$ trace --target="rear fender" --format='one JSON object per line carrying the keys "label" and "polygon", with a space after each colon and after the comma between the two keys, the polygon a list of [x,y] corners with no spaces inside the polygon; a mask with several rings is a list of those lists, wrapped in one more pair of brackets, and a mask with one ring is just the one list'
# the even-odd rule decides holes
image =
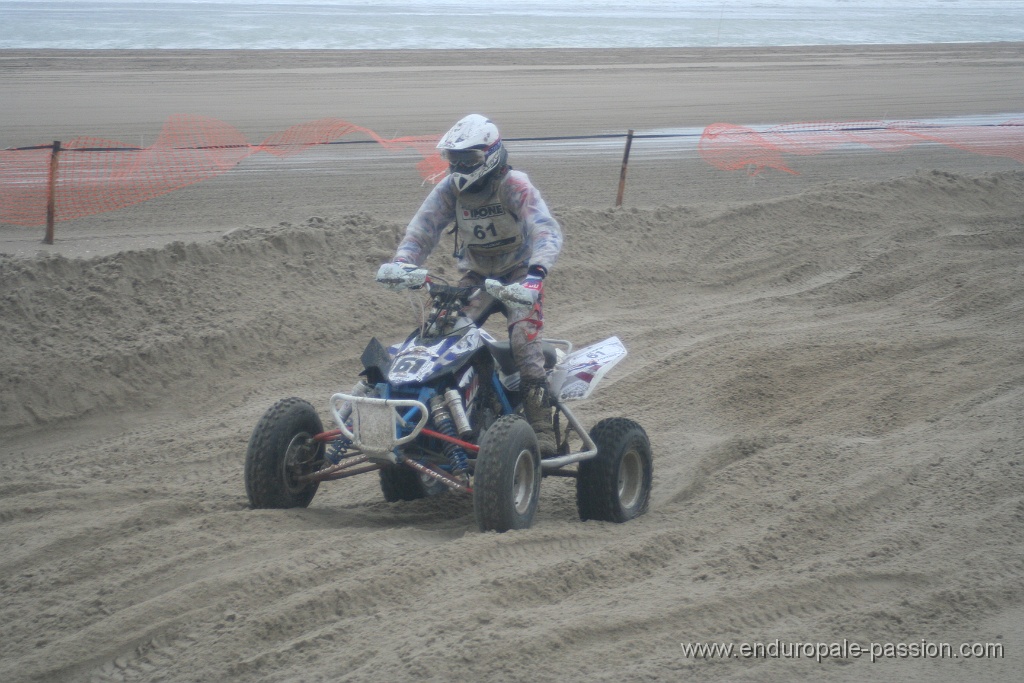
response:
{"label": "rear fender", "polygon": [[627,355],[626,349],[618,337],[611,337],[601,342],[573,351],[554,367],[549,378],[549,384],[552,392],[562,401],[578,400],[587,398],[607,372]]}

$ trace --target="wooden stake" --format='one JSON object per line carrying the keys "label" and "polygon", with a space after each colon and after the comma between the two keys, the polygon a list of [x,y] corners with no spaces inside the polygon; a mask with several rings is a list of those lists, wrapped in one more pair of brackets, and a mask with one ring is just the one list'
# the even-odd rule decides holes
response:
{"label": "wooden stake", "polygon": [[617,197],[615,206],[619,208],[622,204],[626,179],[628,162],[632,140],[634,132],[632,128],[628,131],[623,158]]}
{"label": "wooden stake", "polygon": [[46,232],[43,242],[51,246],[54,242],[54,228],[56,212],[56,187],[58,172],[58,156],[61,149],[61,141],[54,141],[53,143],[49,169],[47,205]]}

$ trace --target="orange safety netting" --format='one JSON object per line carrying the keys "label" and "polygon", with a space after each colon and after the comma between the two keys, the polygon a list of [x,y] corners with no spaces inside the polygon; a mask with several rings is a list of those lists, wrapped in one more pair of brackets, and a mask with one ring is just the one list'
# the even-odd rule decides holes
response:
{"label": "orange safety netting", "polygon": [[748,169],[752,175],[771,168],[798,175],[784,160],[785,155],[805,156],[821,154],[849,145],[864,145],[880,151],[897,152],[916,144],[935,143],[981,155],[1010,158],[1024,164],[1024,120],[1010,120],[997,125],[948,125],[878,121],[799,123],[780,125],[758,131],[748,127],[718,122],[705,128],[698,144],[698,152],[706,162],[722,170]]}
{"label": "orange safety netting", "polygon": [[[0,223],[28,226],[45,225],[50,187],[54,187],[55,221],[63,221],[127,207],[224,173],[255,153],[265,152],[281,158],[297,154],[317,145],[331,144],[350,134],[362,134],[389,150],[413,149],[423,157],[416,165],[424,179],[437,182],[447,168],[435,150],[436,136],[411,136],[386,139],[371,130],[339,119],[329,118],[296,125],[252,146],[235,127],[213,118],[191,115],[170,116],[154,145],[142,149],[114,141],[82,136],[61,145],[54,179],[50,178],[52,146],[0,150]],[[1009,158],[1024,163],[1024,120],[1010,120],[997,125],[947,125],[880,121],[797,123],[775,126],[761,130],[725,123],[716,123],[705,128],[698,144],[699,155],[708,163],[722,170],[748,169],[752,175],[771,168],[798,175],[784,160],[786,155],[808,156],[825,153],[846,146],[862,145],[891,153],[922,143],[940,144],[977,154]]]}
{"label": "orange safety netting", "polygon": [[[61,145],[56,167],[55,188],[55,220],[62,221],[127,207],[222,174],[253,154],[266,152],[278,157],[285,157],[300,153],[315,145],[329,144],[355,132],[367,136],[389,150],[411,148],[424,157],[416,166],[425,180],[437,180],[446,169],[435,148],[438,136],[411,136],[386,139],[369,129],[338,119],[328,118],[297,125],[271,136],[258,145],[250,145],[238,129],[217,119],[192,115],[174,115],[168,119],[155,143],[147,148],[137,148],[120,142],[90,137],[79,137]],[[16,225],[33,226],[45,224],[49,192],[52,146],[0,151],[0,222]]]}

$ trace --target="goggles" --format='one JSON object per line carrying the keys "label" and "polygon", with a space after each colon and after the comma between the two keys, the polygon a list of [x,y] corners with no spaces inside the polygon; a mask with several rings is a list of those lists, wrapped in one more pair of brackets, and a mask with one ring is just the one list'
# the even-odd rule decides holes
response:
{"label": "goggles", "polygon": [[448,162],[450,166],[465,169],[471,169],[483,164],[486,158],[485,151],[478,149],[452,150],[447,149],[441,152],[442,159]]}

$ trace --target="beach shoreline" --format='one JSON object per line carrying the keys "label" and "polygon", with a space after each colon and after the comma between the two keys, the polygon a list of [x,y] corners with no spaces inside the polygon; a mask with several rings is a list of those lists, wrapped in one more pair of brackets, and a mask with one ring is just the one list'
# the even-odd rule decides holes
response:
{"label": "beach shoreline", "polygon": [[32,62],[60,70],[85,71],[110,68],[104,64],[117,64],[119,70],[150,70],[154,62],[165,62],[167,69],[191,69],[202,59],[229,70],[251,68],[257,63],[320,67],[337,67],[443,66],[457,68],[475,63],[484,66],[527,66],[533,64],[560,64],[573,65],[597,63],[660,64],[712,58],[719,60],[745,60],[754,57],[772,56],[801,59],[811,55],[830,55],[835,57],[868,55],[881,59],[900,59],[908,55],[939,57],[972,58],[995,54],[1016,55],[1024,43],[1008,41],[991,42],[872,44],[823,44],[819,45],[598,48],[359,49],[110,49],[0,48],[0,72],[12,66],[20,68]]}

